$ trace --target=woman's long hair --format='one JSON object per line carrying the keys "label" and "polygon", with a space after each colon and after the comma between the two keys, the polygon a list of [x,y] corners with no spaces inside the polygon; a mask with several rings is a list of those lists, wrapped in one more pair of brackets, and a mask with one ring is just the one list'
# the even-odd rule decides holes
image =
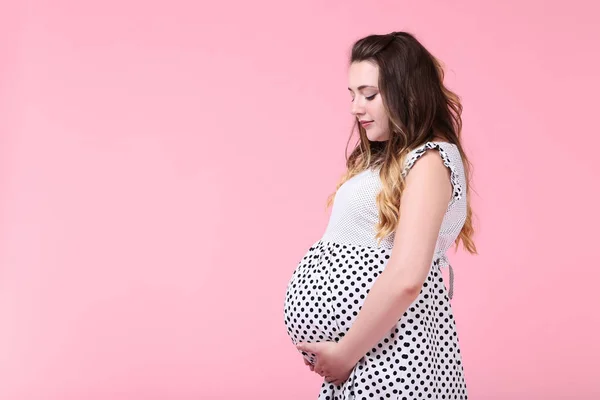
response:
{"label": "woman's long hair", "polygon": [[368,61],[377,65],[379,69],[379,88],[389,120],[390,139],[384,142],[371,142],[367,137],[365,130],[356,119],[352,132],[357,128],[359,132],[359,140],[352,152],[346,159],[347,170],[333,193],[328,197],[327,208],[331,205],[337,190],[346,181],[362,171],[373,166],[381,166],[380,175],[382,182],[382,189],[377,198],[379,213],[379,220],[376,237],[379,242],[395,230],[399,219],[400,197],[406,183],[402,173],[405,160],[408,153],[415,148],[435,138],[441,138],[457,146],[463,160],[467,182],[466,194],[467,202],[467,214],[465,223],[456,241],[456,247],[462,240],[464,249],[473,254],[477,253],[473,238],[472,212],[470,204],[470,184],[471,165],[461,145],[462,107],[459,97],[444,86],[444,72],[441,63],[425,49],[413,35],[405,32],[394,32],[386,35],[370,35],[355,42],[351,52],[350,63]]}

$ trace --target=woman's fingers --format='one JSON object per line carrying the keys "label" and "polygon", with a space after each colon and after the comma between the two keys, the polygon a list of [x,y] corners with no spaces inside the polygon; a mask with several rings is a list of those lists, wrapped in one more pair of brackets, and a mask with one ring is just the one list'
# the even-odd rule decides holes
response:
{"label": "woman's fingers", "polygon": [[337,386],[341,386],[344,382],[344,381],[338,378],[330,376],[326,374],[323,375],[325,375],[324,377],[325,381],[333,385]]}
{"label": "woman's fingers", "polygon": [[327,371],[325,371],[320,361],[319,362],[318,358],[313,366],[314,372],[316,372],[316,373],[324,378],[326,377],[327,373]]}
{"label": "woman's fingers", "polygon": [[310,361],[305,358],[303,358],[305,365],[307,365],[311,371],[314,371],[314,366]]}
{"label": "woman's fingers", "polygon": [[342,382],[342,381],[338,380],[340,379],[331,378],[328,382],[335,386],[341,386]]}
{"label": "woman's fingers", "polygon": [[325,377],[326,382],[330,383],[335,386],[340,386],[343,382],[339,379],[337,379],[333,377]]}

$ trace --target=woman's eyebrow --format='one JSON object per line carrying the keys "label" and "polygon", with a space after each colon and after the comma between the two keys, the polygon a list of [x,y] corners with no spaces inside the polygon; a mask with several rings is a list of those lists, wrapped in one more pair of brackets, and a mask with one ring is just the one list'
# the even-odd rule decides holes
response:
{"label": "woman's eyebrow", "polygon": [[[372,88],[377,89],[377,87],[369,85],[362,85],[358,87],[357,90],[359,90],[359,91],[366,88]],[[352,90],[349,86],[348,89],[348,90]]]}

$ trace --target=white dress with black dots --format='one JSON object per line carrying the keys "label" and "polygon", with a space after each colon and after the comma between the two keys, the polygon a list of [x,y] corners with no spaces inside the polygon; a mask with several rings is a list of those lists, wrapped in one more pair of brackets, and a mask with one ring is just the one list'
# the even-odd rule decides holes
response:
{"label": "white dress with black dots", "polygon": [[[418,297],[409,307],[394,327],[358,362],[347,381],[339,387],[323,381],[318,400],[359,400],[382,399],[406,400],[419,399],[468,399],[454,317],[449,300],[452,296],[453,274],[445,254],[455,241],[465,222],[467,205],[463,191],[466,186],[463,164],[457,146],[444,142],[429,142],[409,152],[404,171],[404,175],[426,151],[436,148],[450,172],[453,191],[439,234],[430,270]],[[378,245],[375,238],[378,215],[376,196],[382,187],[378,169],[368,169],[351,178],[341,186],[335,196],[331,216],[323,237],[311,246],[296,268],[288,284],[284,307],[284,318],[287,330],[294,344],[302,342],[339,341],[352,325],[373,283],[385,267],[390,256],[394,237],[393,232]],[[442,266],[450,267],[450,284],[447,292],[440,270]],[[303,353],[304,357],[314,364],[314,354]]]}

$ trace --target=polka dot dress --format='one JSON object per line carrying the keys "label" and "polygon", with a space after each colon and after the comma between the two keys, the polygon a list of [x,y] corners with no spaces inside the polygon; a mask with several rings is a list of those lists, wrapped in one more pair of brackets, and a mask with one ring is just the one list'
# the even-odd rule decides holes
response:
{"label": "polka dot dress", "polygon": [[[452,292],[452,269],[449,291],[445,285],[439,268],[449,266],[445,253],[454,242],[464,224],[466,216],[465,175],[459,151],[455,145],[443,142],[428,142],[410,153],[406,162],[405,174],[427,150],[437,150],[449,170],[454,191],[441,227],[430,270],[419,295],[392,329],[357,363],[348,380],[340,387],[323,381],[318,400],[359,400],[382,399],[406,400],[419,399],[467,399],[467,394],[456,327],[450,303]],[[285,325],[294,344],[301,342],[339,341],[353,324],[374,282],[384,269],[390,257],[393,240],[393,233],[378,246],[374,230],[378,220],[376,197],[382,186],[377,170],[366,170],[344,183],[336,194],[329,223],[323,237],[310,247],[295,269],[287,287],[284,308]],[[313,354],[302,353],[312,364],[316,361]]]}

